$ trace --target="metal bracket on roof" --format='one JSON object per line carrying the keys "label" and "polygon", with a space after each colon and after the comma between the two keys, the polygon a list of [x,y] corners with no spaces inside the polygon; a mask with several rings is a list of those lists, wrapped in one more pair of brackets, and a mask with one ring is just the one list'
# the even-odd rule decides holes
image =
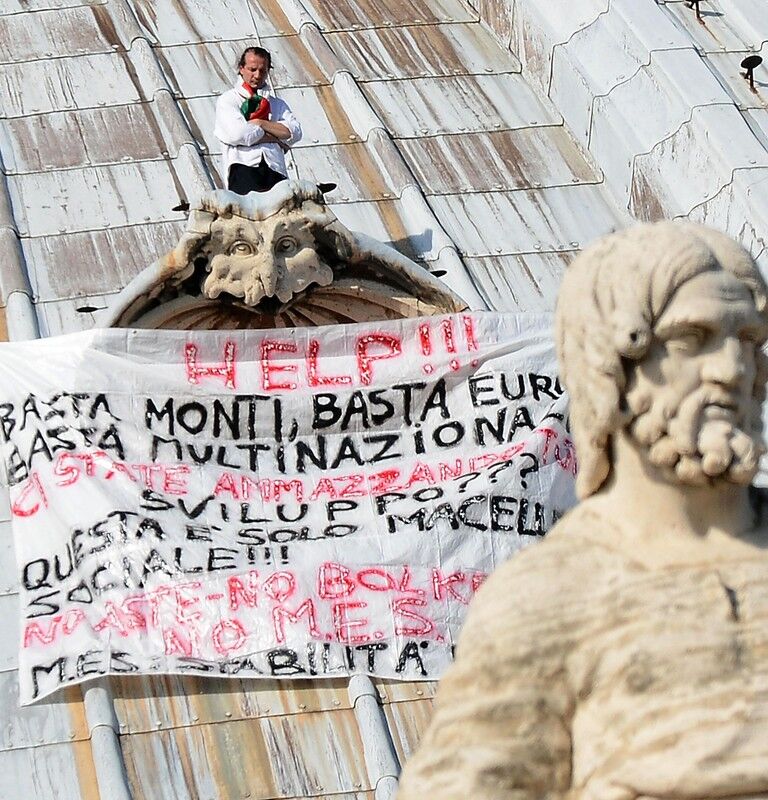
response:
{"label": "metal bracket on roof", "polygon": [[704,25],[700,10],[700,0],[687,0],[686,6],[691,9],[695,8],[696,18]]}
{"label": "metal bracket on roof", "polygon": [[754,82],[754,71],[763,61],[762,57],[758,55],[750,55],[741,61],[741,67],[747,71],[742,75],[749,82],[751,91],[757,93]]}

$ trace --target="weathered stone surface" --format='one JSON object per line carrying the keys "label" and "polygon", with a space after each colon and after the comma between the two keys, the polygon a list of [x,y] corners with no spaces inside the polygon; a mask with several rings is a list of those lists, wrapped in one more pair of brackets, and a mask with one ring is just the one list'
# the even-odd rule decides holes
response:
{"label": "weathered stone surface", "polygon": [[581,462],[580,502],[539,546],[522,552],[492,575],[472,604],[459,644],[457,662],[440,684],[433,721],[419,750],[405,768],[398,800],[528,800],[640,800],[768,797],[768,538],[759,495],[748,487],[762,449],[759,411],[765,388],[766,287],[748,253],[721,234],[688,224],[660,223],[607,237],[582,254],[567,271],[558,305],[558,333],[562,373],[572,399],[572,426]]}
{"label": "weathered stone surface", "polygon": [[268,192],[242,196],[223,190],[208,193],[192,205],[185,231],[175,248],[146,269],[120,293],[101,322],[103,326],[170,328],[254,328],[297,327],[411,317],[458,311],[467,305],[427,270],[390,247],[346,228],[326,205],[320,188],[305,181],[282,181]]}

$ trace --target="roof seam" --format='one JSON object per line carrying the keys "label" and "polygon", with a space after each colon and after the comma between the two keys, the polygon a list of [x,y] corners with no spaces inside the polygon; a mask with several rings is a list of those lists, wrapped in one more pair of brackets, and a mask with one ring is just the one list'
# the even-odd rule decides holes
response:
{"label": "roof seam", "polygon": [[[47,8],[40,8],[22,9],[15,11],[0,13],[0,20],[4,17],[17,16],[23,14],[40,14],[48,12],[57,12],[62,9],[59,7],[51,7]],[[79,8],[95,6],[105,6],[109,4],[105,0],[104,2],[82,3],[66,6],[66,8]]]}
{"label": "roof seam", "polygon": [[0,142],[0,230],[10,231],[10,240],[8,250],[5,255],[6,259],[1,285],[4,291],[6,304],[6,321],[10,339],[23,338],[34,338],[39,335],[39,323],[31,301],[32,291],[29,268],[21,247],[17,221],[15,216],[7,178],[5,174],[2,147]]}
{"label": "roof seam", "polygon": [[605,10],[600,12],[587,24],[571,33],[566,41],[557,43],[552,46],[551,55],[549,61],[549,76],[547,84],[547,89],[546,93],[547,97],[551,97],[552,85],[554,70],[554,63],[555,53],[558,48],[567,46],[576,35],[589,28],[596,23],[598,19],[611,11],[613,0],[609,0],[608,6]]}
{"label": "roof seam", "polygon": [[633,80],[643,70],[651,66],[654,53],[663,52],[677,52],[689,50],[696,52],[694,47],[683,46],[685,47],[659,48],[652,49],[648,51],[648,61],[639,63],[636,69],[628,76],[614,84],[608,91],[601,94],[593,94],[590,106],[589,117],[589,128],[587,142],[587,149],[591,148],[593,129],[594,131],[594,117],[595,105],[598,100],[607,98],[617,89]]}

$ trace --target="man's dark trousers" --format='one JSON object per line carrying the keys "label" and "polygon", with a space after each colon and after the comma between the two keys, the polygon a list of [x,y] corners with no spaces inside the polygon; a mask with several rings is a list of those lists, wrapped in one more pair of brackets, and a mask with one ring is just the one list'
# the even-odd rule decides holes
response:
{"label": "man's dark trousers", "polygon": [[258,166],[254,167],[236,163],[230,166],[228,178],[228,190],[243,195],[253,192],[266,192],[279,182],[288,179],[286,176],[270,168],[263,158]]}

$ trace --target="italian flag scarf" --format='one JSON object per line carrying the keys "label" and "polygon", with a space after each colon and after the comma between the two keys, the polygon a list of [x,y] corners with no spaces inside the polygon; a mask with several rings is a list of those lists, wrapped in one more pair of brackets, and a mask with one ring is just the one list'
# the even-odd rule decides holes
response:
{"label": "italian flag scarf", "polygon": [[240,107],[241,112],[246,120],[261,119],[268,120],[270,112],[270,105],[267,98],[255,92],[247,83],[243,82],[242,87],[247,94],[247,99],[244,100]]}

